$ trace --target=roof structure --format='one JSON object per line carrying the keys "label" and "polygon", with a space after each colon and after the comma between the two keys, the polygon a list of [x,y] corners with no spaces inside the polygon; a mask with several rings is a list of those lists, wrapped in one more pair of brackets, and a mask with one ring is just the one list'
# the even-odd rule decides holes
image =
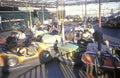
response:
{"label": "roof structure", "polygon": [[[61,4],[61,1],[62,1],[64,5],[70,5],[68,6],[75,5],[80,5],[85,4],[86,1],[87,4],[94,3],[98,3],[99,1],[100,0],[0,0],[0,5],[1,7],[5,6],[9,7],[7,6],[18,7],[24,7],[28,6],[37,7],[45,6],[46,7],[55,7]],[[101,0],[102,4],[104,2],[120,2],[120,0]]]}

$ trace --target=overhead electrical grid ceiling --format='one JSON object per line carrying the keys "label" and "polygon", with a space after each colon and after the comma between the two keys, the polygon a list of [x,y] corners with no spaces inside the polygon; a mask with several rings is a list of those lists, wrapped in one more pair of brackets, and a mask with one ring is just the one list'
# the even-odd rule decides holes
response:
{"label": "overhead electrical grid ceiling", "polygon": [[[35,7],[39,7],[43,6],[48,7],[55,7],[61,4],[61,2],[65,5],[71,6],[72,5],[80,5],[85,4],[85,2],[88,4],[93,3],[97,3],[100,1],[98,0],[0,0],[0,6],[7,6],[22,7],[30,6]],[[104,2],[120,2],[120,0],[99,0],[103,3]]]}

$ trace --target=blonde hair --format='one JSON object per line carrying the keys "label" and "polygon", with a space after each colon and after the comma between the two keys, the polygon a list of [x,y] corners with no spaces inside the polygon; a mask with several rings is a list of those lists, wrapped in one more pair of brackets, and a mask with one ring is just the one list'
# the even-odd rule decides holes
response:
{"label": "blonde hair", "polygon": [[104,44],[108,47],[109,47],[109,40],[104,40]]}

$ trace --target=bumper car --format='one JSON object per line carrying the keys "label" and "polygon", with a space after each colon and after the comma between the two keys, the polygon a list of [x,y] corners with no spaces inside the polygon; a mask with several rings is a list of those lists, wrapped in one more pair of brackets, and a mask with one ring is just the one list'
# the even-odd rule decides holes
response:
{"label": "bumper car", "polygon": [[98,57],[97,53],[93,52],[90,52],[88,51],[84,53],[81,60],[84,61],[82,62],[88,65],[93,65],[93,66],[97,65],[95,66],[100,67],[104,69],[112,69],[110,70],[119,69],[120,71],[120,58],[116,56],[114,56],[108,53],[103,53],[100,57],[99,59],[99,55]]}
{"label": "bumper car", "polygon": [[86,47],[88,47],[86,46],[90,43],[93,43],[93,40],[90,38],[82,38],[78,40],[77,43],[78,44],[80,44]]}
{"label": "bumper car", "polygon": [[67,42],[63,43],[58,43],[57,46],[59,54],[59,57],[58,57],[61,62],[69,64],[79,64],[80,62],[80,60],[78,59],[80,59],[82,54],[86,51],[86,48],[85,47],[81,45],[81,46],[73,43]]}
{"label": "bumper car", "polygon": [[[120,70],[120,57],[118,53],[117,55],[117,51],[119,50],[113,50],[116,52],[113,54],[107,51],[105,52],[100,51],[102,52],[100,54],[96,52],[91,51],[87,51],[84,53],[83,54],[81,58],[81,60],[83,63],[83,67],[85,68],[85,72],[90,73],[95,76],[97,77],[95,78],[102,78],[100,77],[107,78],[119,78],[117,76]],[[108,76],[105,76],[105,72],[106,74]]]}
{"label": "bumper car", "polygon": [[[120,68],[120,59],[119,54],[118,56],[115,52],[114,54],[114,48],[109,45],[108,46],[108,42],[107,44],[105,40],[105,43],[102,42],[103,38],[102,39],[102,34],[98,32],[97,32],[93,34],[95,42],[91,43],[90,42],[87,46],[86,52],[84,52],[81,58],[81,60],[83,63],[83,67],[84,67],[86,72],[89,73],[90,73],[96,77],[94,78],[101,78],[101,77],[103,78],[116,78],[116,73],[118,69],[119,72]],[[112,75],[108,73],[113,73]],[[105,72],[107,75],[107,77],[106,77]]]}
{"label": "bumper car", "polygon": [[35,52],[31,54],[30,53],[27,55],[23,54],[19,52],[12,52],[7,50],[3,47],[0,52],[0,67],[5,67],[6,66],[11,67],[15,67],[21,65],[30,61],[36,61],[34,59],[38,60],[36,59],[38,59],[40,63],[45,63],[51,60],[53,58],[51,56],[49,47],[42,43],[38,42],[34,42],[35,45],[31,47],[32,46],[27,47],[23,47],[27,49],[27,52]]}
{"label": "bumper car", "polygon": [[94,30],[90,29],[84,29],[84,31],[81,35],[81,38],[77,40],[77,43],[85,46],[86,48],[88,44],[88,43],[92,43],[93,41],[93,36]]}
{"label": "bumper car", "polygon": [[[53,46],[55,44],[56,40],[59,42],[61,42],[61,36],[60,35],[56,34],[54,32],[53,33],[47,33],[47,34],[39,35],[37,36],[36,41],[45,43],[46,45],[48,45],[48,46]],[[53,33],[54,33],[54,34]]]}
{"label": "bumper car", "polygon": [[[118,50],[119,52],[118,48],[112,46],[108,47],[107,45],[101,44],[101,51],[99,54],[98,47],[98,43],[96,42],[97,43],[93,42],[95,43],[89,43],[87,46],[87,50],[86,48],[87,51],[83,54],[81,59],[83,62],[84,63],[88,65],[90,65],[95,66],[95,65],[102,68],[105,69],[112,69],[110,70],[116,69],[120,69],[120,58],[119,54]],[[95,64],[96,60],[97,60],[98,63]]]}

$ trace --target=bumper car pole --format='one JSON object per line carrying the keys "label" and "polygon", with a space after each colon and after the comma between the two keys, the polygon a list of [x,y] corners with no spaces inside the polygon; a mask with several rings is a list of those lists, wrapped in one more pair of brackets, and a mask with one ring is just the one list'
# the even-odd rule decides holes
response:
{"label": "bumper car pole", "polygon": [[[102,59],[101,56],[101,47],[102,35],[100,32],[101,32],[101,4],[100,0],[99,1],[99,19],[98,23],[99,21],[98,30],[98,35],[96,34],[98,37],[98,51],[97,55],[95,59],[95,69],[96,77],[98,77],[98,73],[97,62],[99,64],[100,59]],[[95,40],[96,40],[96,39],[95,38]],[[101,65],[101,64],[100,63],[100,65]]]}

